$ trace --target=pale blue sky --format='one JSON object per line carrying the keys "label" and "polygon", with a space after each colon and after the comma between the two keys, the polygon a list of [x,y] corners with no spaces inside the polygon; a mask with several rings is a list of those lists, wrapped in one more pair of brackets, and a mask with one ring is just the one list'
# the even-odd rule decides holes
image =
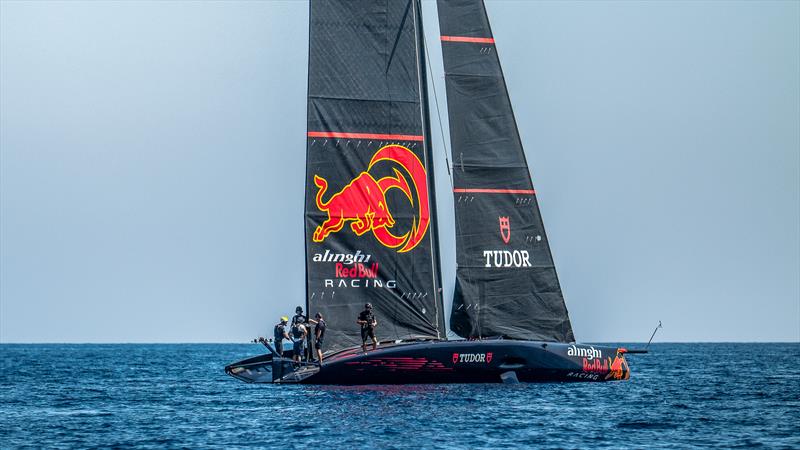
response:
{"label": "pale blue sky", "polygon": [[[224,2],[0,2],[0,342],[241,342],[268,331],[275,319],[303,301],[303,204],[308,6],[304,1]],[[581,341],[646,340],[658,320],[665,322],[660,341],[800,340],[800,2],[549,2],[495,1],[487,6],[577,339]],[[449,300],[454,278],[452,203],[435,109],[432,111],[445,288]],[[444,95],[435,1],[424,0],[425,22],[437,92]]]}

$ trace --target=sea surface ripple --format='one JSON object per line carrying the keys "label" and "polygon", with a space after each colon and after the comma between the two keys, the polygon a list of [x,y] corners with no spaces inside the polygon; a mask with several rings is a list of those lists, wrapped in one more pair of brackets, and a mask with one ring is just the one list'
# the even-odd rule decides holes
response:
{"label": "sea surface ripple", "polygon": [[704,447],[747,448],[800,448],[800,344],[703,344],[653,344],[650,354],[629,356],[633,375],[629,382],[498,385],[423,385],[343,387],[248,385],[224,375],[223,365],[261,352],[257,345],[219,344],[0,345],[0,448],[31,447],[66,448],[116,447],[129,448],[309,447],[358,448],[486,448],[509,447],[544,448],[681,448]]}

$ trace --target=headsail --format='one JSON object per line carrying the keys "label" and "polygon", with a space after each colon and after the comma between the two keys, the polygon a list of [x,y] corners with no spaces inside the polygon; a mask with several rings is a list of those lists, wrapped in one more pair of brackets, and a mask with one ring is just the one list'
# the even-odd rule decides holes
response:
{"label": "headsail", "polygon": [[320,311],[327,320],[326,351],[361,344],[356,317],[367,301],[373,304],[379,325],[376,331],[380,339],[445,338],[445,332],[435,240],[432,169],[425,139],[427,112],[423,95],[424,76],[419,63],[423,51],[418,34],[418,0],[396,1],[376,0],[364,1],[328,0],[311,2],[309,56],[307,162],[305,221],[307,258],[307,299],[310,315]]}
{"label": "headsail", "polygon": [[450,125],[456,218],[457,276],[450,327],[462,337],[504,336],[508,338],[568,342],[575,340],[552,258],[489,23],[482,0],[438,0],[438,6]]}

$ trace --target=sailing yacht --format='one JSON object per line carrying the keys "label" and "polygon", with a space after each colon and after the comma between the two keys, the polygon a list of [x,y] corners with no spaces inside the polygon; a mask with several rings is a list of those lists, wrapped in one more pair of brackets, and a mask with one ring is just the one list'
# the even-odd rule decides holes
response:
{"label": "sailing yacht", "polygon": [[[483,0],[437,0],[449,120],[451,156],[446,170],[452,175],[457,265],[449,327],[461,339],[448,339],[441,275],[424,44],[420,0],[311,0],[310,5],[306,182],[305,203],[306,303],[308,313],[321,312],[327,321],[324,364],[293,363],[291,350],[281,356],[267,343],[268,353],[227,365],[226,374],[250,383],[376,384],[627,380],[630,376],[625,348],[576,344],[555,268]],[[364,353],[356,318],[367,302],[373,304],[380,346]]]}

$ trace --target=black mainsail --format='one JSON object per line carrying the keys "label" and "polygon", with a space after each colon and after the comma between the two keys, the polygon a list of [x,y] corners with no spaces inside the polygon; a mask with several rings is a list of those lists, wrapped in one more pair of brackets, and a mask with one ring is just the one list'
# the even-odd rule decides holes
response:
{"label": "black mainsail", "polygon": [[435,228],[432,169],[428,143],[425,85],[418,0],[397,1],[375,0],[363,1],[329,0],[310,2],[307,159],[305,214],[307,297],[309,314],[322,313],[327,321],[326,351],[356,346],[362,342],[355,320],[365,303],[372,302],[379,325],[376,333],[383,340],[445,338]]}
{"label": "black mainsail", "polygon": [[515,339],[573,342],[574,337],[544,228],[486,12],[482,0],[438,0],[438,7],[447,96],[453,166],[453,179],[456,217],[457,275],[450,327],[460,336],[468,338],[499,336]]}

